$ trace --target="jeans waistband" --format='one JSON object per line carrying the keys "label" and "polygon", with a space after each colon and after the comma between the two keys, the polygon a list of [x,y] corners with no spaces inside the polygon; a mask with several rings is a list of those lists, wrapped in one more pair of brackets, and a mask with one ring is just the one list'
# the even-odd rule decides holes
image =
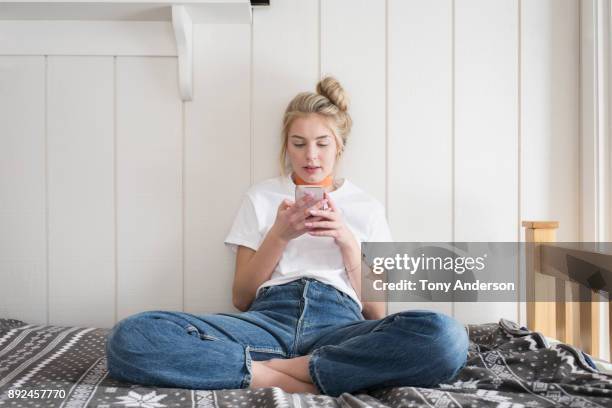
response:
{"label": "jeans waistband", "polygon": [[311,286],[313,284],[317,284],[327,286],[335,289],[333,286],[320,281],[315,278],[307,277],[302,277],[297,279],[296,279],[286,283],[279,284],[276,286],[297,286],[304,287],[306,286],[306,282],[310,282]]}
{"label": "jeans waistband", "polygon": [[315,278],[309,277],[303,277],[298,279],[281,285],[282,286],[286,286],[293,285],[298,286],[301,288],[305,287],[307,282],[309,282],[309,285],[315,285],[327,288],[328,289],[342,293],[342,292],[332,285],[323,282]]}

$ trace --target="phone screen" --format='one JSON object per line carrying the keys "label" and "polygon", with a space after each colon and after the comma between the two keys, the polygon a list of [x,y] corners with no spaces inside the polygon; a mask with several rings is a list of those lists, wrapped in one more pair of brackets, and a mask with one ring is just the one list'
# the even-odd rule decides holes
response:
{"label": "phone screen", "polygon": [[[295,191],[295,202],[299,201],[304,196],[307,191],[311,193],[314,197],[316,201],[322,200],[324,197],[324,191],[323,187],[315,186],[311,186],[297,185]],[[327,209],[328,208],[327,204],[324,204],[323,209]]]}

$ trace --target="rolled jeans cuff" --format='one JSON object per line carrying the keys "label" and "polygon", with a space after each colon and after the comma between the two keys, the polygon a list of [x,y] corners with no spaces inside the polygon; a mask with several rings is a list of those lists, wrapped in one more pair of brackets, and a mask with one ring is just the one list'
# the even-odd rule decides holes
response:
{"label": "rolled jeans cuff", "polygon": [[329,395],[325,387],[321,383],[319,367],[318,369],[317,364],[320,358],[319,354],[323,351],[324,347],[321,348],[317,349],[310,355],[309,366],[308,365],[309,373],[314,385],[315,385],[322,394]]}
{"label": "rolled jeans cuff", "polygon": [[245,364],[247,372],[244,377],[241,384],[240,388],[247,388],[250,386],[252,379],[252,361],[249,350],[250,346],[246,346],[244,350],[245,356]]}

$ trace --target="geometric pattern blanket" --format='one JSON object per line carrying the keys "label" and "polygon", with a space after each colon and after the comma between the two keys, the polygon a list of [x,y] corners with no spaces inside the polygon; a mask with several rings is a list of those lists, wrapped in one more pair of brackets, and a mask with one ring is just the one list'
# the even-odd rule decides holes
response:
{"label": "geometric pattern blanket", "polygon": [[142,407],[147,408],[180,407],[248,408],[253,407],[462,407],[536,408],[541,407],[612,407],[612,376],[599,372],[589,357],[572,346],[561,344],[550,346],[541,334],[529,331],[503,319],[496,323],[465,326],[469,333],[470,345],[467,366],[451,381],[432,388],[412,387],[389,387],[367,392],[345,393],[336,398],[323,395],[287,393],[277,387],[271,388],[224,390],[195,390],[155,387],[119,382],[108,376],[104,348],[108,329],[31,325],[13,319],[0,319],[0,408],[35,407],[80,408]]}

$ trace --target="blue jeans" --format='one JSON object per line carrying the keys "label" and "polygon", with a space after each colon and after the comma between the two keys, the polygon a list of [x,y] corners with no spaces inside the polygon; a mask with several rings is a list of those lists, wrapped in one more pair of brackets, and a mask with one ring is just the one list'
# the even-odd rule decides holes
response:
{"label": "blue jeans", "polygon": [[436,312],[411,310],[393,314],[379,320],[364,320],[356,303],[347,295],[331,286],[310,278],[302,278],[286,284],[264,288],[246,312],[196,315],[182,312],[148,311],[125,318],[114,326],[108,336],[106,350],[110,375],[119,380],[149,385],[207,390],[247,388],[252,380],[252,362],[274,358],[291,358],[310,354],[309,372],[314,384],[324,394],[338,397],[341,393],[392,386],[433,386],[452,379],[466,363],[468,340],[465,328],[454,319]]}

